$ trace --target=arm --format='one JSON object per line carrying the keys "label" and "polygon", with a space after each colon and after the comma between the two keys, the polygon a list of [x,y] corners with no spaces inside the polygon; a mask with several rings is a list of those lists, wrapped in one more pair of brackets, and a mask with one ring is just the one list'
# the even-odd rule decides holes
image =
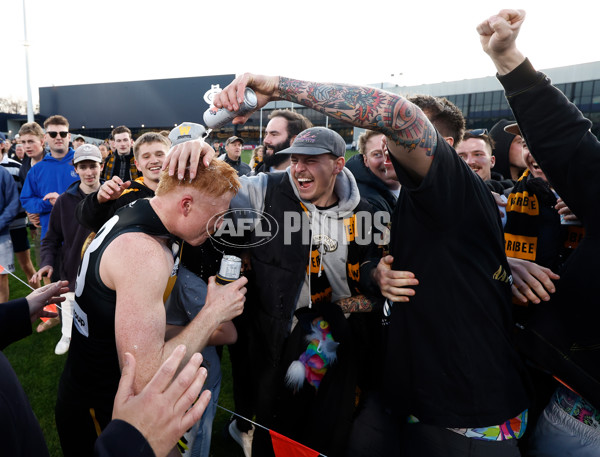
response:
{"label": "arm", "polygon": [[[50,267],[52,270],[60,253],[64,238],[63,234],[61,214],[63,204],[63,200],[60,197],[56,202],[51,212],[47,231],[45,236],[41,242],[40,253],[41,259],[40,263],[41,267]],[[52,272],[51,270],[47,277],[51,277]],[[41,279],[41,275],[37,278],[37,282]]]}
{"label": "arm", "polygon": [[3,198],[5,205],[0,214],[0,231],[8,227],[14,218],[18,213],[20,209],[18,190],[16,183],[7,170],[3,170],[2,181],[2,188]]}
{"label": "arm", "polygon": [[44,311],[43,308],[50,303],[60,303],[66,299],[59,295],[68,292],[67,281],[58,281],[35,290],[24,299],[13,300],[0,305],[0,349],[2,349],[11,343],[31,334],[31,324],[41,317],[55,317],[57,314]]}
{"label": "arm", "polygon": [[146,387],[136,396],[133,388],[136,370],[136,359],[129,353],[125,353],[123,370],[113,409],[113,420],[96,441],[95,450],[95,457],[113,457],[134,455],[165,456],[174,447],[178,439],[196,422],[200,419],[210,400],[210,391],[206,390],[196,402],[206,376],[206,369],[200,367],[202,360],[201,354],[194,354],[175,379],[173,379],[185,354],[185,346],[178,346],[156,373]]}
{"label": "arm", "polygon": [[596,210],[600,189],[590,184],[596,184],[594,178],[600,170],[600,145],[596,137],[590,132],[591,122],[585,118],[576,106],[567,99],[550,81],[544,74],[537,72],[517,48],[516,39],[525,16],[522,10],[504,10],[477,26],[483,49],[491,58],[498,71],[498,79],[504,87],[507,99],[531,152],[555,189],[571,210],[585,223]]}
{"label": "arm", "polygon": [[89,194],[77,205],[76,212],[76,218],[82,225],[91,230],[97,232],[102,226],[107,221],[112,217],[118,208],[116,201],[121,195],[125,189],[130,187],[131,181],[124,182],[118,177],[113,177],[112,179],[102,184],[98,191]]}
{"label": "arm", "polygon": [[[384,133],[388,139],[388,146],[393,156],[413,177],[421,178],[426,175],[431,165],[431,159],[435,152],[437,141],[437,133],[421,110],[401,96],[373,88],[340,84],[318,83],[296,80],[283,77],[270,77],[248,74],[244,74],[235,80],[214,98],[214,105],[219,108],[224,107],[230,110],[237,110],[245,88],[250,87],[254,89],[258,98],[257,110],[272,100],[286,100],[301,104],[358,127],[375,130]],[[243,123],[248,119],[250,114],[234,119],[234,123]]]}
{"label": "arm", "polygon": [[39,195],[37,187],[37,175],[35,172],[35,167],[33,167],[27,175],[20,196],[21,204],[27,213],[38,214],[49,213],[52,208],[51,202],[43,200],[43,196]]}
{"label": "arm", "polygon": [[[147,235],[136,233],[120,235],[106,249],[100,264],[100,275],[104,283],[116,292],[117,297],[115,323],[116,342],[121,364],[125,352],[133,353],[138,361],[135,384],[138,393],[147,383],[177,345],[184,344],[188,349],[188,353],[199,352],[206,344],[209,337],[220,324],[231,319],[243,311],[246,278],[242,278],[226,286],[216,286],[212,277],[209,283],[205,308],[177,336],[165,342],[166,317],[162,298],[172,267],[172,255],[166,247],[156,239]],[[134,263],[139,262],[141,252],[144,257],[144,268],[130,268]]]}

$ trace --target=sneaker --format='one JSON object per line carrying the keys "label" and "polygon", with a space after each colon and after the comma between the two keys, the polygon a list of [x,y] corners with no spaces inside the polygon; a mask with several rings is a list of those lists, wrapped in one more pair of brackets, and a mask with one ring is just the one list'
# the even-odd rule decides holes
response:
{"label": "sneaker", "polygon": [[65,336],[62,336],[55,348],[55,354],[58,355],[62,355],[66,353],[69,349],[70,345],[70,338]]}
{"label": "sneaker", "polygon": [[231,437],[242,447],[245,457],[251,457],[252,453],[252,443],[254,431],[254,424],[248,432],[241,432],[237,426],[237,421],[234,419],[229,425],[228,429]]}

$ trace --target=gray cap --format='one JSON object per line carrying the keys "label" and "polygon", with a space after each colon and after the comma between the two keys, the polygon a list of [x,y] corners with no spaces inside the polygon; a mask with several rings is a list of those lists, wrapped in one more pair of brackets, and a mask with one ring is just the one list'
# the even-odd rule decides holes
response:
{"label": "gray cap", "polygon": [[192,140],[203,138],[206,132],[205,128],[200,124],[188,122],[185,122],[172,129],[168,137],[170,140],[173,146]]}
{"label": "gray cap", "polygon": [[95,161],[101,163],[103,162],[102,155],[98,147],[92,144],[83,144],[76,149],[74,154],[73,163],[74,165],[82,161],[89,160]]}
{"label": "gray cap", "polygon": [[289,154],[312,155],[317,155],[330,153],[338,157],[345,157],[346,145],[342,137],[336,132],[324,127],[314,127],[305,130],[298,134],[289,148],[277,152],[277,154]]}

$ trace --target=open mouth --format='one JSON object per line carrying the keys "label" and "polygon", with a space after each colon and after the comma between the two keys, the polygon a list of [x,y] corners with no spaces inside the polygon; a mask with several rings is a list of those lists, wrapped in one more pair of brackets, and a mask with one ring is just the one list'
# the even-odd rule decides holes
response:
{"label": "open mouth", "polygon": [[297,178],[298,183],[300,188],[304,190],[310,188],[314,180],[310,178]]}

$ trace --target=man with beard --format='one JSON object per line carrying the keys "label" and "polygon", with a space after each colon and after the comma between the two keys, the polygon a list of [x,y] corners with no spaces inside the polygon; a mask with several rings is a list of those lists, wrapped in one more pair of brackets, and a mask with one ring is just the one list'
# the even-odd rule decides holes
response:
{"label": "man with beard", "polygon": [[275,110],[269,116],[270,120],[266,128],[266,135],[263,143],[265,149],[263,155],[263,162],[256,167],[254,174],[262,172],[283,172],[290,164],[290,156],[285,154],[276,155],[276,153],[289,147],[299,133],[313,126],[311,122],[304,116],[296,112],[289,110]]}

